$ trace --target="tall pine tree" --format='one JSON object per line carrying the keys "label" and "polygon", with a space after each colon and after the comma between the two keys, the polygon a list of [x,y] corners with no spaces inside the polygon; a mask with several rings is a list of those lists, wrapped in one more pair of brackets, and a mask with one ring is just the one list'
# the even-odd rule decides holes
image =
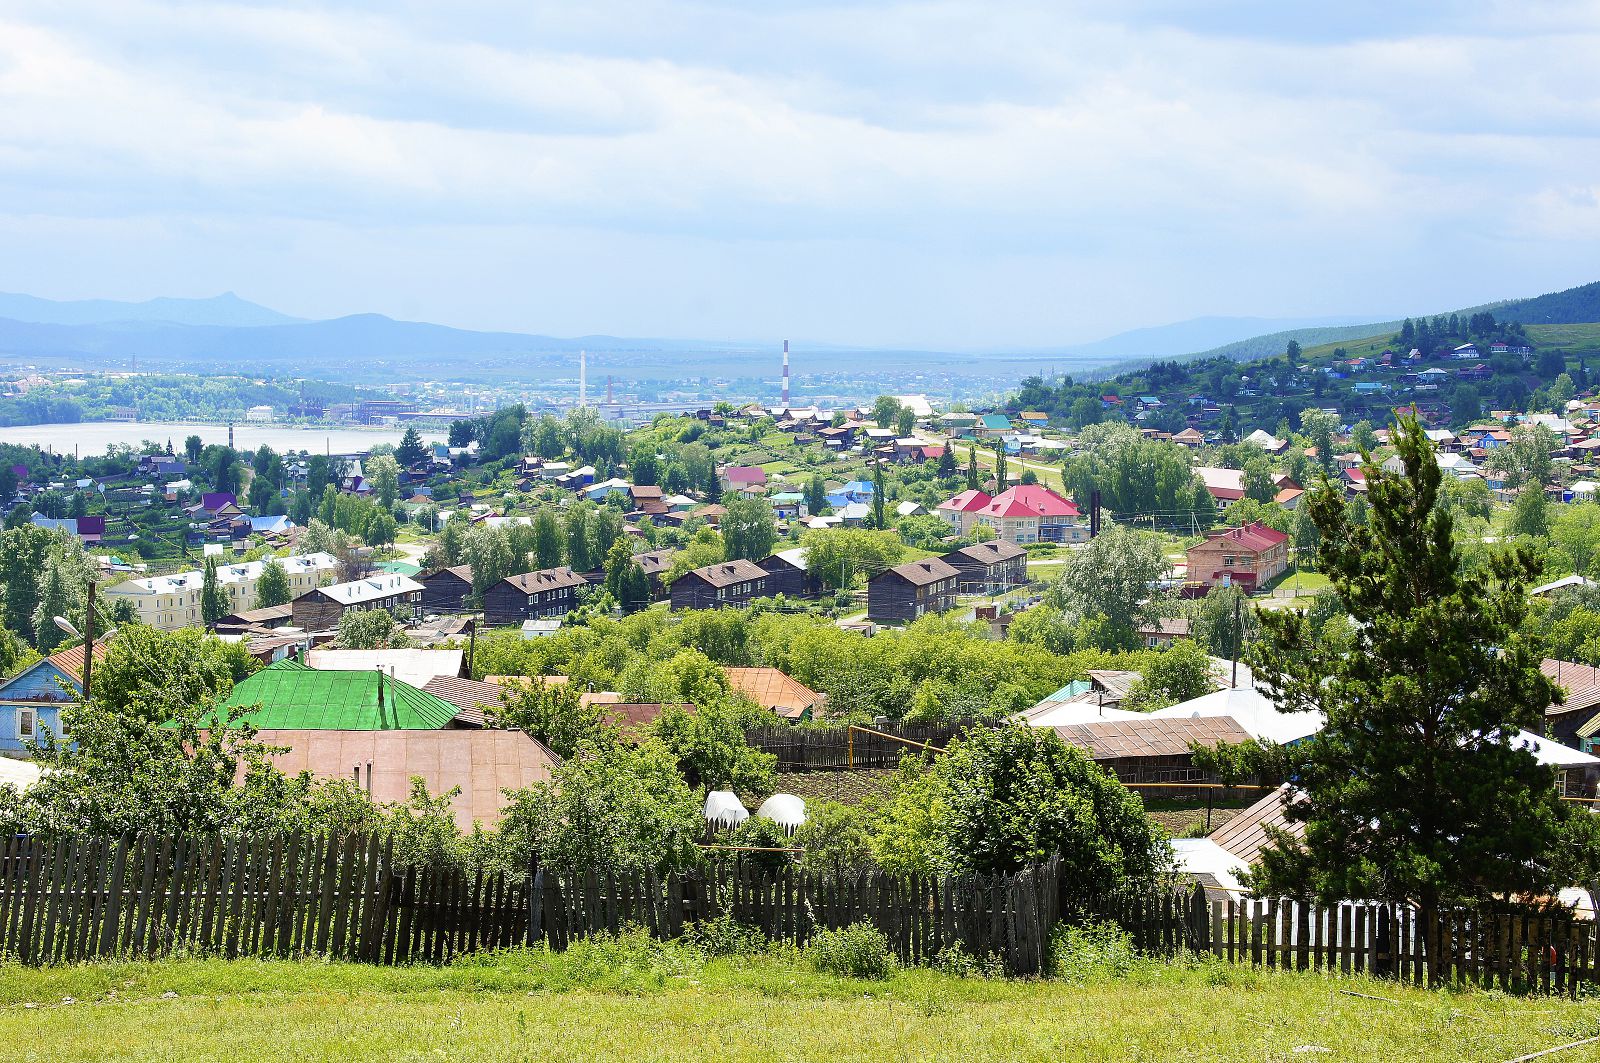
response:
{"label": "tall pine tree", "polygon": [[228,595],[221,585],[215,557],[206,559],[203,575],[201,597],[201,618],[208,627],[231,612],[231,603]]}
{"label": "tall pine tree", "polygon": [[[1394,433],[1402,474],[1367,464],[1369,515],[1365,524],[1353,523],[1344,501],[1328,481],[1314,492],[1309,505],[1321,537],[1317,562],[1353,618],[1353,647],[1338,649],[1315,637],[1304,612],[1261,612],[1263,636],[1253,652],[1256,674],[1273,691],[1283,711],[1318,710],[1326,715],[1325,729],[1290,749],[1299,798],[1287,805],[1288,820],[1303,826],[1303,837],[1276,831],[1257,872],[1258,886],[1271,894],[1313,897],[1325,904],[1355,898],[1417,905],[1426,930],[1444,908],[1549,888],[1549,853],[1562,812],[1551,769],[1540,765],[1517,735],[1522,729],[1538,732],[1557,693],[1521,626],[1527,609],[1526,582],[1540,571],[1535,557],[1519,548],[1496,554],[1486,571],[1462,566],[1449,513],[1438,506],[1441,474],[1432,447],[1418,421],[1408,417]],[[1444,964],[1430,928],[1428,962],[1435,979]]]}

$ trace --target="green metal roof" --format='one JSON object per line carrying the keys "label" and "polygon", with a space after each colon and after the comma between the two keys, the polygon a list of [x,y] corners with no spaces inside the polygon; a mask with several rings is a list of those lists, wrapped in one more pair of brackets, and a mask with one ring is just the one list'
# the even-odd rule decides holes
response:
{"label": "green metal roof", "polygon": [[225,708],[246,708],[260,704],[244,718],[260,730],[431,730],[445,727],[457,716],[457,708],[439,697],[373,671],[325,671],[312,669],[292,660],[279,661],[236,684],[225,704]]}

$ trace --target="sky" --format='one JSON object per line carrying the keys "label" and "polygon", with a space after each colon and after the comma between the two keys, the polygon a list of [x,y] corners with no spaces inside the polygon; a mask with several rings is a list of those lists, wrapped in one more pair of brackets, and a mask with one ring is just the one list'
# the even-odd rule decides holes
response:
{"label": "sky", "polygon": [[798,338],[849,344],[997,350],[1071,345],[1127,329],[1207,315],[1385,317],[1442,311],[1600,280],[1600,3],[1122,0],[1118,2],[755,3],[630,0],[245,5],[134,0],[8,0],[0,6],[0,289],[62,299],[213,295],[225,290],[304,318],[368,311],[471,328],[709,339]]}

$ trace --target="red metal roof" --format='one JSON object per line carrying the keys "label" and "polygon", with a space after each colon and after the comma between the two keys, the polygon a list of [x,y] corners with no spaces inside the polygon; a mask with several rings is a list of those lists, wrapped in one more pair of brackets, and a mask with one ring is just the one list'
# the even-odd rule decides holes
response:
{"label": "red metal roof", "polygon": [[992,499],[988,505],[978,510],[980,516],[997,517],[1056,516],[1077,516],[1081,513],[1075,504],[1052,491],[1039,485],[1019,485],[1009,489]]}
{"label": "red metal roof", "polygon": [[1211,538],[1210,542],[1224,541],[1251,550],[1265,550],[1281,544],[1287,541],[1288,536],[1259,522],[1253,522],[1240,528],[1231,529]]}
{"label": "red metal roof", "polygon": [[979,510],[988,505],[992,501],[991,496],[981,490],[971,489],[960,493],[940,504],[937,508],[941,510],[951,510],[959,512],[970,512]]}

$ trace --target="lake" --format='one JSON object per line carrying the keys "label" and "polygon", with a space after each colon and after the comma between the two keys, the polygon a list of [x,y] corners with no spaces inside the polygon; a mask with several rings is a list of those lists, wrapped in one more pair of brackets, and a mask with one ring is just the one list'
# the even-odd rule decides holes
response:
{"label": "lake", "polygon": [[[227,444],[228,430],[226,425],[167,422],[88,422],[0,427],[0,443],[38,445],[60,453],[75,451],[82,457],[103,455],[110,444],[124,444],[137,448],[146,438],[164,444],[169,440],[181,454],[186,436],[199,435],[205,444]],[[240,450],[254,450],[264,444],[281,453],[297,451],[344,453],[362,452],[380,443],[400,443],[404,428],[336,428],[316,429],[281,426],[235,424],[233,445]],[[444,442],[447,437],[443,432],[418,429],[424,442]]]}

